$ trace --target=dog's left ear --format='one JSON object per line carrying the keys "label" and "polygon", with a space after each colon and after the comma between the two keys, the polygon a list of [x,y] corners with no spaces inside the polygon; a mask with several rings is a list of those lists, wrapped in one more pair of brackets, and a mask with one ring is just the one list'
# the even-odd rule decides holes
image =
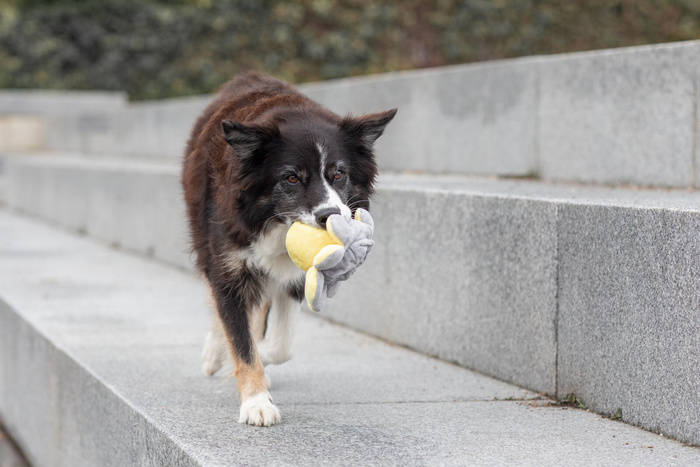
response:
{"label": "dog's left ear", "polygon": [[343,119],[340,125],[341,130],[354,137],[359,138],[368,146],[372,146],[377,139],[381,136],[386,126],[396,115],[397,109],[393,109],[383,112],[368,114],[363,116],[357,117],[348,116]]}
{"label": "dog's left ear", "polygon": [[249,159],[255,152],[270,135],[267,129],[259,125],[244,124],[234,120],[222,120],[222,127],[224,136],[228,144],[233,147],[236,153],[241,160]]}

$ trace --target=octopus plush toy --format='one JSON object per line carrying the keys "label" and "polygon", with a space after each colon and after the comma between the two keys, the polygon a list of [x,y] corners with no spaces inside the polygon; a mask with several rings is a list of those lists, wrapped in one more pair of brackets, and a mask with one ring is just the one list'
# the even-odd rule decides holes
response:
{"label": "octopus plush toy", "polygon": [[296,265],[306,272],[305,295],[308,307],[313,311],[320,311],[324,306],[327,299],[334,296],[341,281],[347,280],[365,260],[374,244],[372,237],[375,223],[367,210],[357,209],[354,219],[347,220],[337,214],[329,216],[325,230],[297,222],[293,223],[286,236],[286,247],[290,257]]}

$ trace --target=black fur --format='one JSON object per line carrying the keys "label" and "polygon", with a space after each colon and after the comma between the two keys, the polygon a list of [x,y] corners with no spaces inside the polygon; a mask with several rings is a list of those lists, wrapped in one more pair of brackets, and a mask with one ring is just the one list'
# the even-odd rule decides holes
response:
{"label": "black fur", "polygon": [[[221,92],[196,123],[187,147],[182,179],[194,252],[197,256],[197,265],[211,285],[219,314],[236,353],[247,365],[253,365],[256,351],[249,329],[249,313],[264,300],[265,287],[271,279],[271,272],[245,259],[255,241],[281,224],[286,225],[303,218],[312,219],[313,211],[327,199],[327,185],[337,193],[341,201],[354,212],[359,207],[368,209],[377,172],[372,145],[395,114],[395,110],[366,116],[341,118],[310,100],[285,83],[260,74],[248,73],[223,86]],[[294,300],[301,301],[303,297],[303,276],[283,285]]]}

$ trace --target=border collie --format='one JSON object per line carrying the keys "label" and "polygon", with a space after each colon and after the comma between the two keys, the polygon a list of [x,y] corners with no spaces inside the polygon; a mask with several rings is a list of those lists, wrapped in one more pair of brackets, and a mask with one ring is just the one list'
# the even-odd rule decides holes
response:
{"label": "border collie", "polygon": [[322,228],[329,215],[340,214],[349,219],[357,208],[368,209],[377,170],[372,146],[396,113],[396,109],[358,117],[340,117],[311,100],[286,83],[262,74],[248,72],[223,85],[214,100],[196,122],[186,149],[182,178],[192,244],[197,267],[208,283],[216,310],[211,330],[206,337],[203,355],[203,370],[208,376],[218,372],[230,354],[235,365],[235,373],[242,403],[239,422],[260,426],[270,426],[280,421],[279,411],[272,403],[263,366],[288,361],[294,321],[303,297],[304,272],[295,266],[286,252],[285,237],[289,226],[296,220]]}

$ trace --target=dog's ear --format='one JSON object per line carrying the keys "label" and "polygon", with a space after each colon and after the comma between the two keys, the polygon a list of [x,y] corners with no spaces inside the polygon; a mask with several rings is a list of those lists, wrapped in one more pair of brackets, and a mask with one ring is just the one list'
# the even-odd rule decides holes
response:
{"label": "dog's ear", "polygon": [[222,125],[224,136],[228,144],[233,148],[240,159],[246,159],[252,156],[256,151],[270,135],[267,129],[258,125],[246,125],[234,120],[223,120]]}
{"label": "dog's ear", "polygon": [[381,136],[386,126],[396,115],[397,109],[392,109],[387,111],[369,114],[358,117],[346,116],[340,124],[340,128],[352,137],[360,138],[363,142],[369,146],[373,145],[376,140]]}

